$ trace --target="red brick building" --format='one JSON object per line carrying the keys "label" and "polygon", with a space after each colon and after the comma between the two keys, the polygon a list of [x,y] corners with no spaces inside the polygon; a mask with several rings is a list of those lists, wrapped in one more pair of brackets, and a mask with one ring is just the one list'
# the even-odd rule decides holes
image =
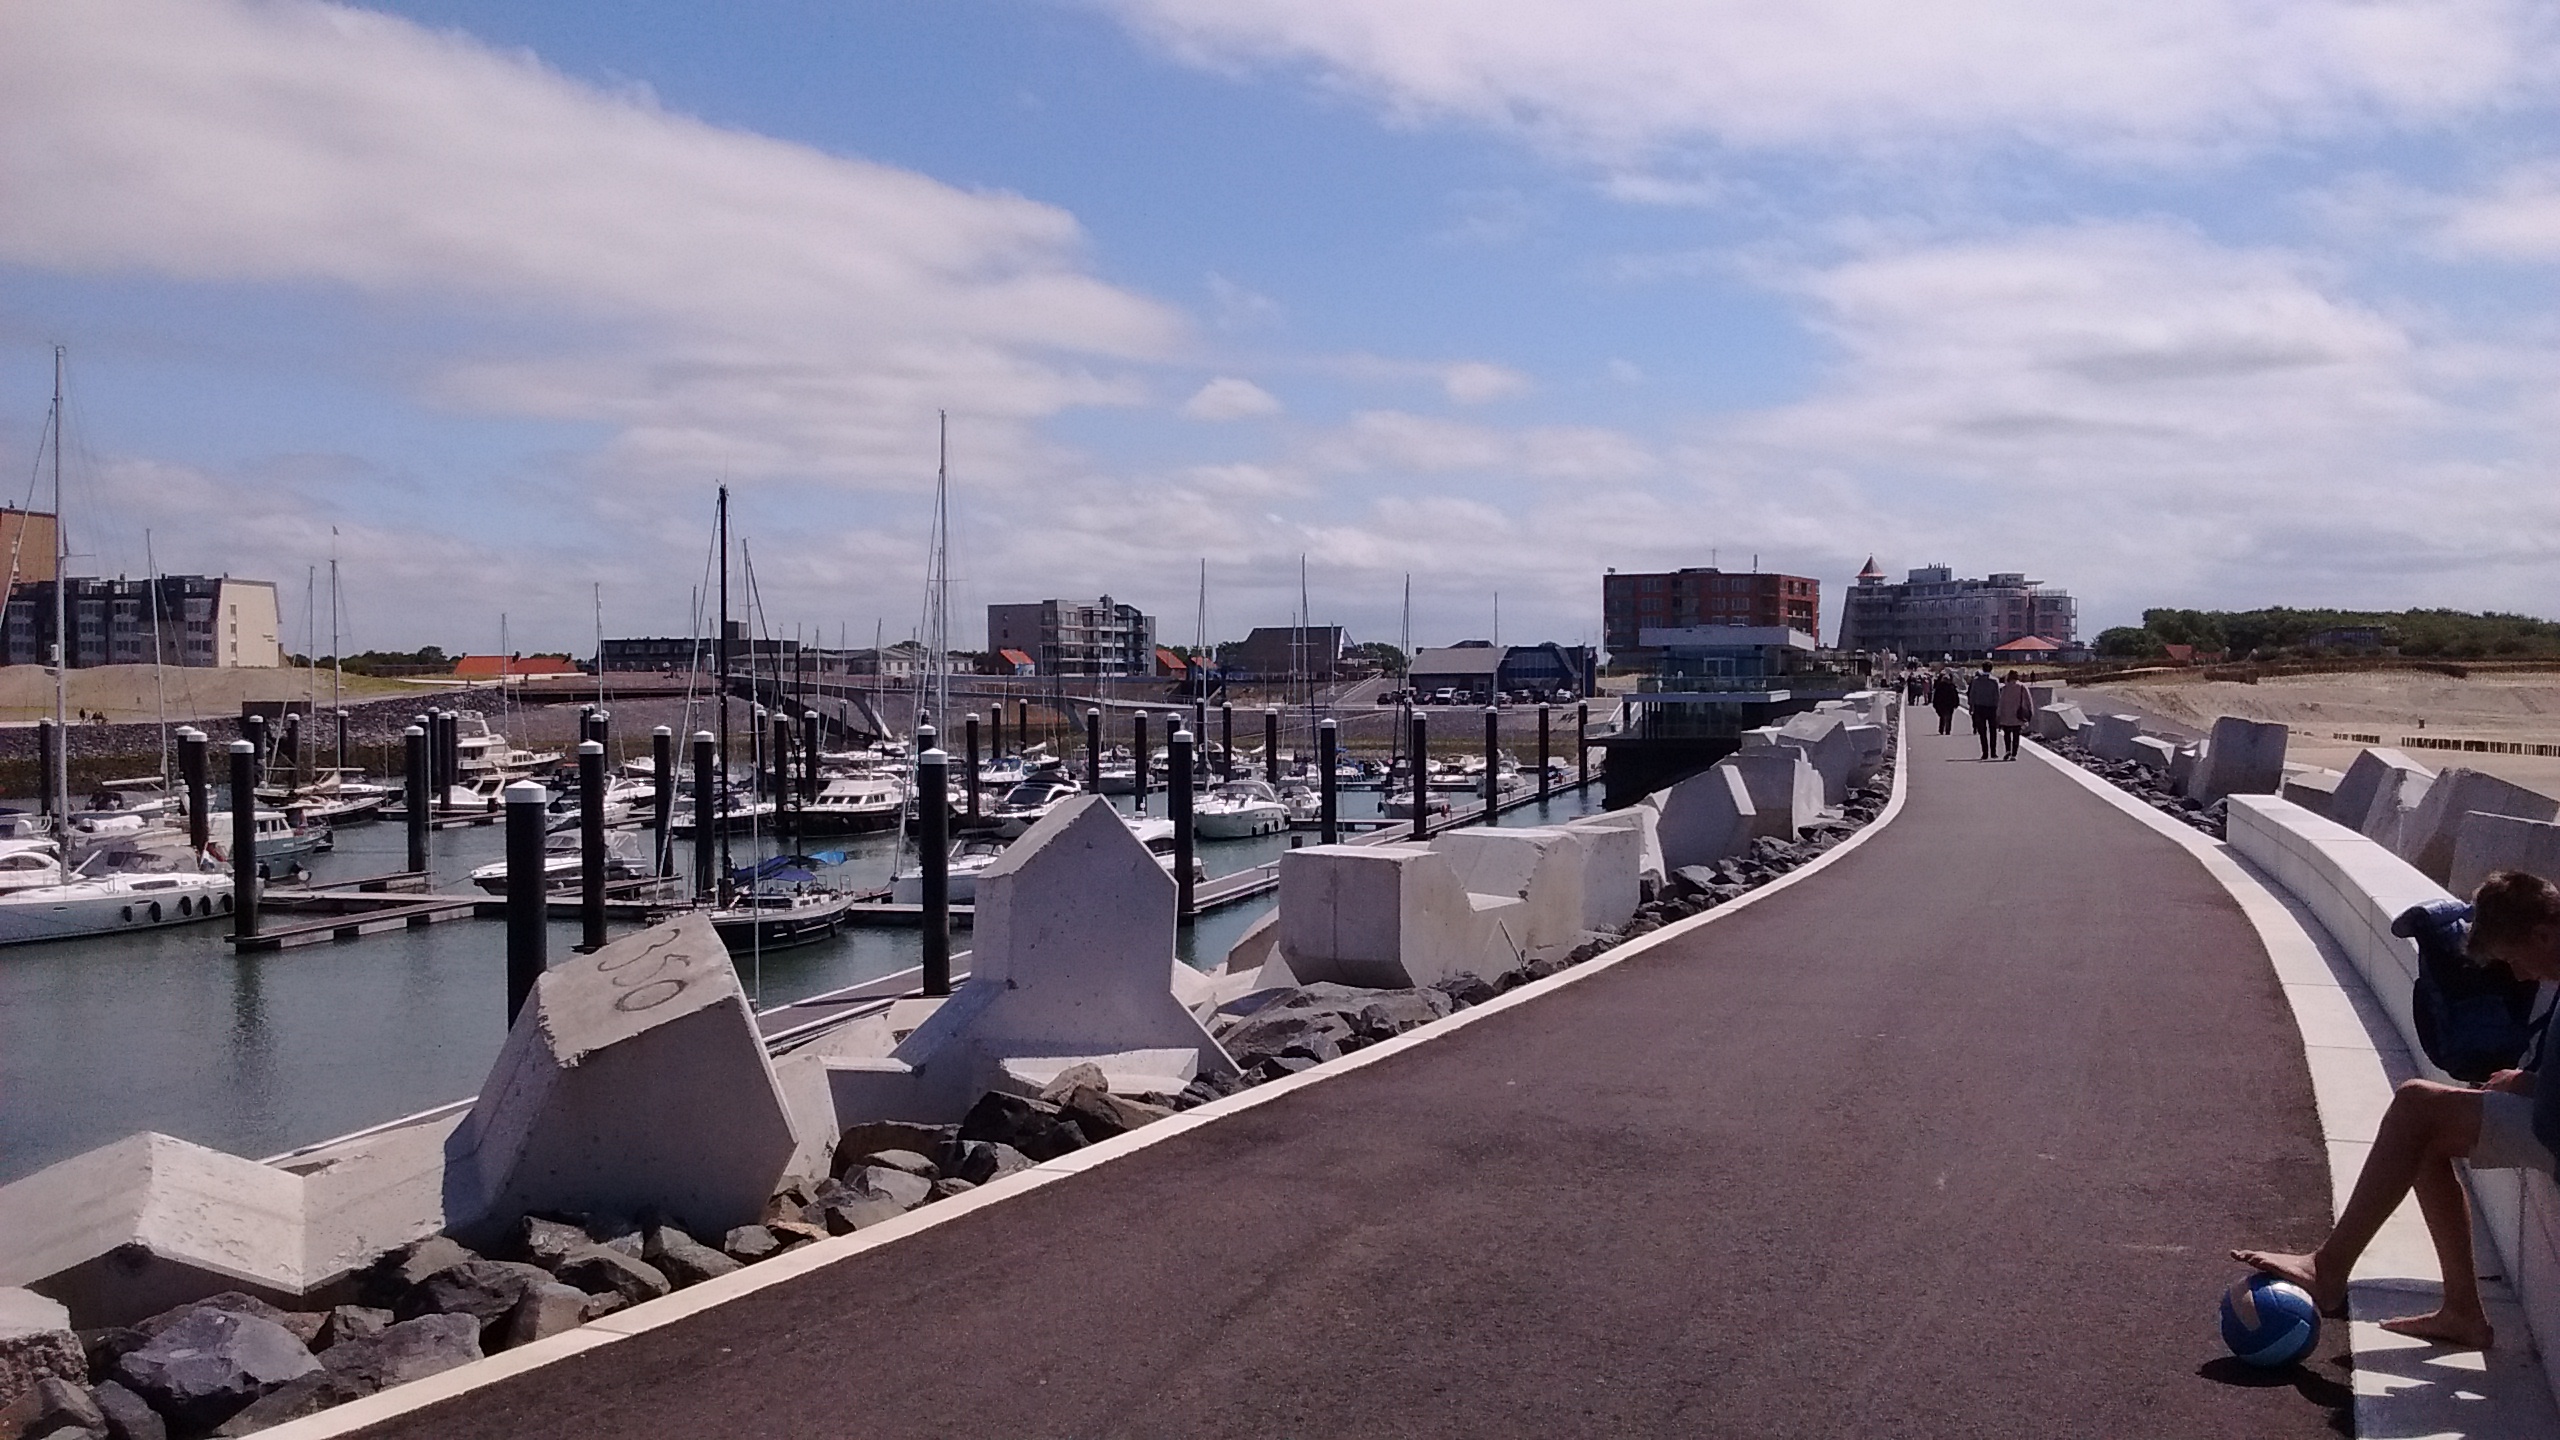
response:
{"label": "red brick building", "polygon": [[1820,587],[1817,579],[1773,573],[1727,573],[1713,567],[1691,567],[1668,573],[1608,573],[1604,578],[1604,643],[1615,664],[1643,658],[1638,636],[1641,629],[1717,625],[1789,627],[1813,634],[1820,634]]}

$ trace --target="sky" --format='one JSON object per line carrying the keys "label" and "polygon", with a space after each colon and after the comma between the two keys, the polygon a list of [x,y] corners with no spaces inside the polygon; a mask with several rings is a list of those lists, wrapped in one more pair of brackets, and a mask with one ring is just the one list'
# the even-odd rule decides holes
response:
{"label": "sky", "polygon": [[1311,616],[1371,639],[1414,642],[1596,640],[1604,570],[1754,565],[1822,580],[1826,639],[1859,565],[2026,572],[2080,596],[2083,638],[2155,606],[2486,607],[2552,616],[2560,517],[2560,4],[2517,0],[1795,0],[955,0],[325,4],[302,0],[57,0],[0,7],[0,457],[0,502],[52,501],[38,453],[58,345],[69,357],[64,499],[75,573],[223,573],[279,580],[290,647],[337,560],[347,649],[591,650],[597,633],[693,634],[722,482],[767,630],[864,644],[920,626],[940,420],[948,412],[953,644],[980,644],[987,603],[1106,594],[1147,608],[1173,644]]}

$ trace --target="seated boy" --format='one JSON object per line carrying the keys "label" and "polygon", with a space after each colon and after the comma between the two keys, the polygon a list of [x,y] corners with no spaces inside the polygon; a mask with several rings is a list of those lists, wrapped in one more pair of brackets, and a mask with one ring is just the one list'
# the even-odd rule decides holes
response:
{"label": "seated boy", "polygon": [[[2386,1219],[2414,1189],[2444,1277],[2441,1305],[2434,1313],[2383,1322],[2384,1329],[2452,1347],[2487,1349],[2495,1337],[2480,1300],[2467,1192],[2453,1161],[2463,1159],[2474,1169],[2537,1168],[2550,1177],[2560,1168],[2560,1076],[2539,1084],[2553,1047],[2546,1041],[2524,1070],[2501,1071],[2477,1089],[2414,1078],[2398,1087],[2345,1207],[2325,1242],[2307,1255],[2235,1249],[2233,1258],[2306,1288],[2323,1314],[2343,1314],[2350,1271]],[[2521,979],[2560,981],[2560,888],[2535,875],[2509,871],[2492,874],[2476,894],[2468,948],[2474,959],[2503,964]]]}

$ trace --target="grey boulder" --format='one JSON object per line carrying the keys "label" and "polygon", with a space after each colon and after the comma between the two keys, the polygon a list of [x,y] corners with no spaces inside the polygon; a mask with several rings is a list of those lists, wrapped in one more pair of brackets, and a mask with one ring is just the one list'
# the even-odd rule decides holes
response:
{"label": "grey boulder", "polygon": [[114,1378],[183,1430],[202,1431],[217,1427],[259,1397],[321,1369],[321,1362],[285,1328],[260,1316],[200,1307],[184,1315],[116,1362]]}

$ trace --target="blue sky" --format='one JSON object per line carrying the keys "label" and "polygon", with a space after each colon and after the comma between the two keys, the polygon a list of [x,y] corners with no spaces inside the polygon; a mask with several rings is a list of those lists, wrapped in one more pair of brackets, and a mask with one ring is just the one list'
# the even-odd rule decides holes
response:
{"label": "blue sky", "polygon": [[1859,562],[2027,570],[2080,593],[2087,632],[2153,605],[2444,604],[2551,612],[2560,426],[2558,10],[2502,0],[2303,6],[2244,0],[1745,4],[1738,0],[942,0],[938,3],[325,6],[289,0],[78,0],[0,14],[0,452],[31,457],[57,342],[72,350],[74,545],[113,571],[206,569],[300,579],[343,556],[356,646],[473,648],[588,645],[596,585],[614,633],[685,631],[715,482],[730,480],[774,626],[905,634],[917,621],[936,408],[952,411],[957,639],[974,644],[985,602],[1108,592],[1159,612],[1167,638],[1189,640],[1202,560],[1213,632],[1288,621],[1304,555],[1316,618],[1392,640],[1408,572],[1420,642],[1489,634],[1498,590],[1506,640],[1592,634],[1602,568],[1757,562],[1824,580],[1826,629]]}

